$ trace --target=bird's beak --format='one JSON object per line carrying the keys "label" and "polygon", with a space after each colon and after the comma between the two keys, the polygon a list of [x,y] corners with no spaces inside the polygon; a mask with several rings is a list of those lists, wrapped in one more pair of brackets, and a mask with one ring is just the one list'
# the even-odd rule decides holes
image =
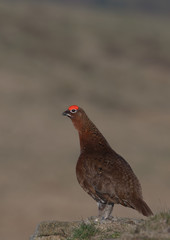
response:
{"label": "bird's beak", "polygon": [[61,114],[65,116],[71,117],[70,111],[68,110],[65,111]]}

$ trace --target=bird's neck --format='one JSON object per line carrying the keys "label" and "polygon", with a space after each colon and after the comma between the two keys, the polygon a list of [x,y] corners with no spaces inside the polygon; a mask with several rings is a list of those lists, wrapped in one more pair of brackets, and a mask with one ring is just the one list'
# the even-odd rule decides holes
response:
{"label": "bird's neck", "polygon": [[80,145],[81,154],[83,152],[95,152],[95,151],[99,152],[103,152],[103,154],[106,150],[107,152],[111,151],[111,147],[110,146],[104,137],[101,133],[93,123],[86,115],[86,119],[83,119],[81,123],[78,125],[77,129],[79,133]]}

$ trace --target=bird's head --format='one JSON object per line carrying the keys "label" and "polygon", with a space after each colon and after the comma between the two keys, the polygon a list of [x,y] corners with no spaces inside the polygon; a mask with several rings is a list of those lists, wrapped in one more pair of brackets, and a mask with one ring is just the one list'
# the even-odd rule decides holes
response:
{"label": "bird's head", "polygon": [[68,116],[69,118],[73,119],[77,118],[80,114],[80,109],[77,105],[73,105],[71,106],[65,111],[63,113],[64,116]]}
{"label": "bird's head", "polygon": [[63,111],[63,115],[68,117],[72,119],[71,120],[74,122],[75,121],[81,121],[82,118],[85,113],[84,113],[83,109],[77,106],[77,105],[74,105],[70,106],[64,113]]}
{"label": "bird's head", "polygon": [[82,108],[81,108],[76,105],[71,105],[67,110],[63,112],[63,115],[69,117],[72,121],[74,124],[77,130],[78,128],[78,131],[81,127],[83,123],[83,120],[86,115]]}

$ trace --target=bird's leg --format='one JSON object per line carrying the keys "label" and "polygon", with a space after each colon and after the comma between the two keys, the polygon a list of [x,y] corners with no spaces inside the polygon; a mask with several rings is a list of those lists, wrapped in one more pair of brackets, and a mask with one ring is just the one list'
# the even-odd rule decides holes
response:
{"label": "bird's leg", "polygon": [[108,219],[110,216],[113,210],[113,208],[114,204],[110,204],[98,203],[98,207],[99,217],[100,218],[103,220],[104,219]]}

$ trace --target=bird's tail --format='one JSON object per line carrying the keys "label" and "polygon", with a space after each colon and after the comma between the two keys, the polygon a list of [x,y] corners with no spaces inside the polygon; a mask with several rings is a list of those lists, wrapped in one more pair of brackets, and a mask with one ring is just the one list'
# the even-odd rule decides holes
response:
{"label": "bird's tail", "polygon": [[151,210],[147,204],[146,204],[144,200],[140,199],[136,199],[134,202],[135,209],[141,213],[145,216],[149,216],[153,215],[152,211]]}

